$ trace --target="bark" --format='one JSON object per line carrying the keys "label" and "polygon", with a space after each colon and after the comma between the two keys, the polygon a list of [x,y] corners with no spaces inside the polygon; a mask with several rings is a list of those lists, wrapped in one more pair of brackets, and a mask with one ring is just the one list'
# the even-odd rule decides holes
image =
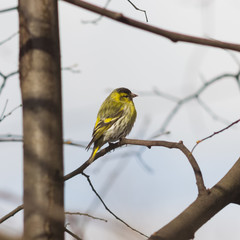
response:
{"label": "bark", "polygon": [[240,158],[227,174],[212,188],[208,192],[210,193],[203,195],[199,196],[191,205],[172,221],[156,232],[148,240],[185,240],[194,238],[194,233],[203,225],[217,213],[230,203],[239,203],[240,197]]}
{"label": "bark", "polygon": [[0,233],[0,239],[3,240],[20,240],[20,238],[10,236]]}
{"label": "bark", "polygon": [[61,75],[59,37],[58,20],[58,1],[46,0],[40,0],[36,1],[28,0],[19,0],[20,45],[19,64],[20,62],[20,79],[23,107],[23,125],[24,147],[24,240],[36,239],[41,240],[60,240],[64,238],[64,221],[63,198],[63,159],[62,136],[62,115],[61,92]]}

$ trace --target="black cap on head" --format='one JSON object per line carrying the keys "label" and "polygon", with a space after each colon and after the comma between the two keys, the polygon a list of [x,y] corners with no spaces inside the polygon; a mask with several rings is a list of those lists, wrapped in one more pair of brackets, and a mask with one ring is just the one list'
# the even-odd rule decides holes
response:
{"label": "black cap on head", "polygon": [[138,95],[132,93],[129,89],[125,88],[121,87],[123,88],[118,88],[115,90],[119,93],[125,93],[131,98],[137,97]]}
{"label": "black cap on head", "polygon": [[115,90],[120,93],[125,93],[129,95],[131,94],[131,91],[129,89],[125,88],[119,88]]}

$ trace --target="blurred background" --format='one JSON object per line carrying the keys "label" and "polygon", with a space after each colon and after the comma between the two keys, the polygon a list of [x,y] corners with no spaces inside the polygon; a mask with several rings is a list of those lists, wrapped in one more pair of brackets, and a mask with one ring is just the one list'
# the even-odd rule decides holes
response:
{"label": "blurred background", "polygon": [[[234,77],[240,70],[239,53],[210,47],[205,47],[187,43],[174,43],[162,37],[133,28],[97,15],[59,0],[60,37],[62,56],[62,75],[64,139],[86,146],[90,140],[98,109],[111,90],[120,87],[126,87],[140,96],[134,99],[138,115],[135,125],[129,137],[141,139],[157,139],[177,142],[181,140],[191,150],[197,140],[204,138],[221,129],[239,118],[240,106],[239,85]],[[161,148],[148,149],[135,146],[127,146],[116,150],[97,160],[85,172],[89,175],[94,186],[110,210],[134,228],[149,236],[174,218],[197,198],[197,190],[194,174],[187,160],[180,151]],[[0,218],[22,203],[23,178],[22,173],[22,145],[21,140],[22,131],[21,108],[17,108],[21,103],[19,76],[15,74],[7,79],[4,86],[4,77],[18,70],[18,12],[14,10],[0,14],[0,116],[6,115],[15,109],[12,113],[0,122]],[[149,1],[138,0],[133,2],[137,7],[146,11],[149,24],[180,33],[238,43],[240,39],[240,2],[236,0],[194,0]],[[86,213],[107,220],[107,222],[86,217],[69,215],[66,221],[68,228],[84,239],[121,240],[125,239],[138,240],[146,238],[131,230],[112,216],[104,207],[91,189],[86,179],[82,176],[77,176],[65,183],[65,211]],[[226,174],[239,157],[240,125],[236,124],[231,128],[199,144],[193,152],[202,171],[206,187],[211,188]],[[228,240],[239,239],[240,208],[236,205],[229,205],[215,216],[196,233],[195,239]],[[65,145],[64,149],[65,163],[65,174],[73,170],[87,160],[91,153],[84,148]],[[140,21],[146,22],[144,13],[135,9],[128,0],[116,1],[91,0],[92,3],[103,6],[108,2],[108,8]],[[22,235],[22,211],[0,225],[0,231],[17,236]],[[178,101],[196,94],[203,85],[214,80],[201,94],[198,99],[194,97],[174,110]],[[17,6],[17,0],[1,0],[0,10]],[[68,234],[65,239],[73,239]]]}

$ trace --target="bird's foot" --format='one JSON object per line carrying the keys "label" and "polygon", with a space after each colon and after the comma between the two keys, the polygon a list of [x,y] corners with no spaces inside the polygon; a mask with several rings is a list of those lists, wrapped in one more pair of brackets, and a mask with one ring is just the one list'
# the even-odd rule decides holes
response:
{"label": "bird's foot", "polygon": [[119,143],[120,143],[126,139],[123,137],[119,139]]}

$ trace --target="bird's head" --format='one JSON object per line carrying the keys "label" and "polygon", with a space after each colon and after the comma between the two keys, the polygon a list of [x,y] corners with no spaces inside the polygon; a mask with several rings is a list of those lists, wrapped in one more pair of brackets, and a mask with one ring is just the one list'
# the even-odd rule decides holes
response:
{"label": "bird's head", "polygon": [[127,102],[132,101],[132,99],[138,96],[138,95],[135,94],[130,91],[129,89],[125,88],[119,88],[115,89],[111,94],[111,97],[117,101]]}

